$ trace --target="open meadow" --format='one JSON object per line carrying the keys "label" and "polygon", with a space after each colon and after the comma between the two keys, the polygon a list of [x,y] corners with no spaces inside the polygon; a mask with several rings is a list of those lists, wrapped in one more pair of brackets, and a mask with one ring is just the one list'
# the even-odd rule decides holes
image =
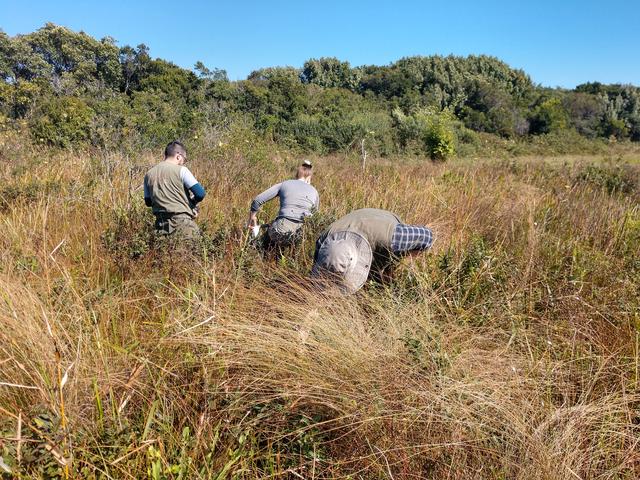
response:
{"label": "open meadow", "polygon": [[[208,191],[198,219],[207,236],[194,250],[158,241],[151,234],[152,216],[143,203],[141,184],[145,171],[159,159],[159,151],[127,156],[93,150],[70,151],[31,146],[17,137],[3,138],[0,173],[0,474],[5,478],[226,479],[284,478],[327,479],[635,479],[640,477],[640,155],[638,149],[594,156],[457,159],[442,163],[406,158],[369,160],[363,173],[357,156],[314,157],[321,211],[305,229],[303,248],[277,262],[262,258],[243,229],[251,198],[271,184],[290,176],[299,157],[285,151],[257,152],[238,141],[191,149],[188,165]],[[307,280],[316,236],[331,220],[361,206],[393,210],[408,223],[428,224],[436,234],[435,246],[425,254],[403,260],[391,280],[369,283],[353,297],[310,291]],[[271,204],[260,219],[268,221],[277,207]]]}

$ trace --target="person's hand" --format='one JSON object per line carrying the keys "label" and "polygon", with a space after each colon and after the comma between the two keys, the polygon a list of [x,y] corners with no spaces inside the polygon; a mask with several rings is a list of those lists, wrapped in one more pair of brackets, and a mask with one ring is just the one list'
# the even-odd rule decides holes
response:
{"label": "person's hand", "polygon": [[196,216],[197,218],[199,214],[199,210],[197,206],[192,209],[194,215],[194,219]]}
{"label": "person's hand", "polygon": [[257,214],[256,214],[253,212],[251,212],[249,216],[249,219],[247,224],[247,228],[250,229],[251,229],[258,225],[257,218]]}

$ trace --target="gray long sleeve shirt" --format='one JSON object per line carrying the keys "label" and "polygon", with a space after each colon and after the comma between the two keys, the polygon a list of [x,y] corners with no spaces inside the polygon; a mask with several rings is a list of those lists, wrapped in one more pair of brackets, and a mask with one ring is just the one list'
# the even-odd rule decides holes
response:
{"label": "gray long sleeve shirt", "polygon": [[278,196],[280,201],[280,209],[276,218],[284,217],[296,221],[302,221],[304,217],[309,216],[319,207],[319,196],[317,190],[311,185],[302,180],[295,179],[285,181],[277,184],[264,191],[254,198],[251,207],[251,211],[257,212],[264,203]]}

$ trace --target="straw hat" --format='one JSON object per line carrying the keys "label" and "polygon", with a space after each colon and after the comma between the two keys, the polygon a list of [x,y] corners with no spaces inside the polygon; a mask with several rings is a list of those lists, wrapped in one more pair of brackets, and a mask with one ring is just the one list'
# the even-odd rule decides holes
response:
{"label": "straw hat", "polygon": [[326,274],[333,274],[333,278],[337,280],[341,289],[348,294],[352,294],[361,288],[367,279],[373,258],[372,250],[368,241],[360,234],[350,231],[340,231],[328,235],[323,242],[318,251],[316,261],[311,272],[313,276],[327,276]]}

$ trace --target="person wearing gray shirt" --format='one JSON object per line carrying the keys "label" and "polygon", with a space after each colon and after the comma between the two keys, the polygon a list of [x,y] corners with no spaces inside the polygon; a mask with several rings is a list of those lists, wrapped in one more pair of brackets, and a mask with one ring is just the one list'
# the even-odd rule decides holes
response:
{"label": "person wearing gray shirt", "polygon": [[263,204],[277,196],[280,202],[280,208],[276,217],[269,227],[267,234],[268,245],[286,246],[296,243],[300,236],[300,229],[306,217],[310,216],[319,208],[319,196],[317,191],[311,184],[312,164],[306,159],[297,169],[296,179],[287,180],[272,186],[255,197],[251,204],[248,227],[252,229],[257,226],[257,214]]}

